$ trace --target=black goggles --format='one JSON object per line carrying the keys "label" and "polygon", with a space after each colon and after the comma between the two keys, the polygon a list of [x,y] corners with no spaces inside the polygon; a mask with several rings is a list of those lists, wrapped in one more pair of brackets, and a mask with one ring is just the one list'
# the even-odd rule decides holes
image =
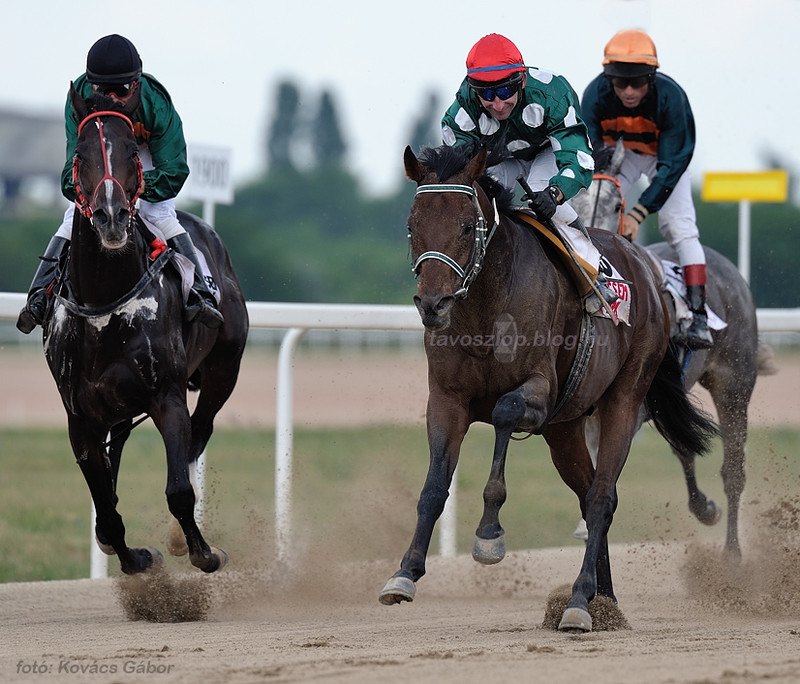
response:
{"label": "black goggles", "polygon": [[91,87],[93,92],[98,92],[104,95],[113,95],[121,99],[128,97],[134,89],[138,81],[131,81],[133,82],[122,84],[107,84],[93,83]]}
{"label": "black goggles", "polygon": [[471,84],[472,90],[483,100],[491,102],[497,97],[502,101],[508,100],[520,91],[523,78],[520,76],[507,81],[503,83],[485,87]]}
{"label": "black goggles", "polygon": [[643,87],[649,83],[650,77],[648,76],[639,76],[637,77],[611,77],[610,80],[614,88],[617,88],[623,90],[629,86],[635,89],[638,89]]}

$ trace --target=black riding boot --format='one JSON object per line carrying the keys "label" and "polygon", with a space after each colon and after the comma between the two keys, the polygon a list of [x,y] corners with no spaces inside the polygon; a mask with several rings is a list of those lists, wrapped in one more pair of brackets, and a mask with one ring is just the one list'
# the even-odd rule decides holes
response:
{"label": "black riding boot", "polygon": [[168,244],[177,252],[191,260],[194,265],[194,282],[185,311],[185,319],[190,322],[196,320],[213,329],[220,327],[224,321],[222,313],[218,310],[216,300],[209,290],[203,276],[203,272],[192,241],[188,233],[182,233],[168,240]]}
{"label": "black riding boot", "polygon": [[709,330],[705,305],[706,299],[704,285],[691,285],[686,287],[688,305],[693,315],[693,319],[689,327],[686,331],[681,340],[690,350],[707,349],[713,346],[713,339]]}
{"label": "black riding boot", "polygon": [[59,259],[68,246],[70,241],[54,235],[49,242],[35,274],[29,290],[26,305],[20,312],[15,326],[24,334],[28,334],[38,325],[43,325],[48,306],[47,291],[52,284]]}

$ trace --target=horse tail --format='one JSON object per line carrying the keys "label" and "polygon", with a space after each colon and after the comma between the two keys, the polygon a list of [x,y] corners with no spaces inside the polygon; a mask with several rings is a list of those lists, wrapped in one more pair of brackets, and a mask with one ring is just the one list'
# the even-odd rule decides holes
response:
{"label": "horse tail", "polygon": [[685,455],[702,455],[710,451],[712,439],[719,435],[719,430],[711,417],[691,401],[684,384],[681,367],[675,346],[671,341],[645,399],[648,419],[652,420],[656,428],[674,450]]}

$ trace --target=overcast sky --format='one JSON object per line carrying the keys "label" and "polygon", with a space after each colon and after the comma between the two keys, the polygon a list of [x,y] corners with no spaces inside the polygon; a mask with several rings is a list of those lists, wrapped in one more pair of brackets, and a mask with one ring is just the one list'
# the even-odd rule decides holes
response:
{"label": "overcast sky", "polygon": [[302,89],[303,104],[315,109],[322,88],[332,90],[348,147],[348,163],[370,191],[378,194],[395,186],[401,174],[403,153],[415,115],[432,89],[446,109],[465,73],[465,56],[477,39],[490,32],[504,33],[518,45],[528,65],[545,67],[565,75],[579,94],[601,69],[603,47],[617,29],[645,28],[656,42],[662,71],[676,79],[687,91],[696,119],[699,140],[691,170],[697,184],[705,171],[748,171],[764,169],[763,152],[778,154],[789,168],[800,168],[800,89],[797,72],[800,61],[800,0],[574,0],[491,3],[486,0],[463,0],[453,3],[407,0],[391,4],[365,0],[278,2],[271,0],[140,0],[132,5],[101,0],[6,2],[0,29],[0,106],[40,113],[61,114],[69,81],[84,71],[86,52],[97,38],[116,31],[131,39],[138,48],[146,69],[167,86],[181,115],[188,142],[232,148],[234,179],[244,181],[259,172],[263,157],[265,128],[273,112],[275,84],[288,77]]}

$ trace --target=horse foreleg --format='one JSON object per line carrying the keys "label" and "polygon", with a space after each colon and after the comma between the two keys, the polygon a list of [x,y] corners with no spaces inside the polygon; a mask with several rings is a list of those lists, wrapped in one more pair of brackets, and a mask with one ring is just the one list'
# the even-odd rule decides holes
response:
{"label": "horse foreleg", "polygon": [[192,565],[208,573],[219,570],[227,563],[228,557],[224,551],[209,546],[203,537],[195,520],[194,511],[196,499],[189,473],[188,455],[191,438],[191,431],[188,408],[176,398],[168,409],[151,413],[161,434],[166,448],[167,460],[167,480],[166,495],[168,507],[172,515],[178,522],[184,534]]}
{"label": "horse foreleg", "polygon": [[492,413],[492,421],[495,431],[495,443],[490,474],[483,493],[484,507],[483,514],[476,530],[472,556],[478,562],[488,565],[500,562],[505,556],[506,551],[504,530],[499,521],[499,512],[507,497],[507,492],[504,473],[508,447],[512,433],[525,415],[526,405],[522,392],[516,391],[500,397]]}
{"label": "horse foreleg", "polygon": [[387,582],[379,594],[379,601],[386,606],[406,601],[413,601],[416,589],[415,584],[426,572],[425,563],[434,527],[442,513],[449,494],[449,487],[457,464],[460,447],[469,424],[468,414],[465,408],[451,398],[430,394],[427,419],[430,454],[429,468],[417,506],[417,522],[411,543],[401,562],[400,569]]}
{"label": "horse foreleg", "polygon": [[125,527],[121,516],[116,509],[117,499],[115,488],[116,477],[104,445],[106,432],[87,430],[80,421],[71,416],[69,422],[69,435],[74,454],[91,494],[96,513],[95,530],[100,547],[108,554],[115,553],[119,559],[122,571],[127,574],[133,574],[145,571],[162,561],[161,554],[154,548],[129,548],[125,541]]}
{"label": "horse foreleg", "polygon": [[[127,420],[112,427],[110,431],[110,436],[107,454],[111,474],[114,506],[118,504],[117,488],[118,476],[121,460],[122,451],[125,443],[130,435],[132,426],[132,420]],[[101,530],[95,526],[95,535],[96,541],[100,549],[107,555],[113,555],[115,551]]]}

